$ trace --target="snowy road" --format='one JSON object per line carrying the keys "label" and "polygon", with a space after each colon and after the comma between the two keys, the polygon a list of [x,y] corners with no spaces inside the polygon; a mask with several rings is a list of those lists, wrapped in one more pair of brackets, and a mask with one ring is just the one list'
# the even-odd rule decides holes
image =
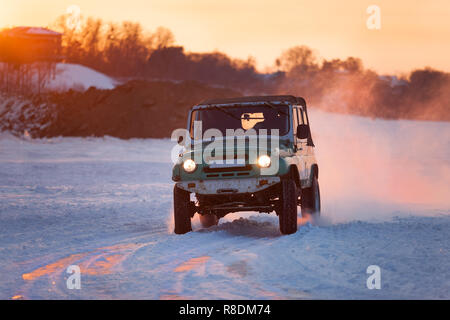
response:
{"label": "snowy road", "polygon": [[[276,215],[249,213],[228,215],[217,227],[202,230],[194,220],[194,232],[181,236],[172,234],[172,192],[170,150],[173,144],[168,140],[137,140],[60,138],[48,140],[22,140],[3,133],[0,137],[0,299],[117,299],[174,299],[178,298],[221,299],[280,299],[353,298],[450,299],[450,129],[448,123],[435,123],[373,120],[311,112],[320,171],[324,217],[316,225],[304,224],[295,235],[280,236]],[[81,269],[81,290],[66,288],[66,267],[77,264]],[[370,264],[381,267],[381,290],[368,290],[366,269]]]}

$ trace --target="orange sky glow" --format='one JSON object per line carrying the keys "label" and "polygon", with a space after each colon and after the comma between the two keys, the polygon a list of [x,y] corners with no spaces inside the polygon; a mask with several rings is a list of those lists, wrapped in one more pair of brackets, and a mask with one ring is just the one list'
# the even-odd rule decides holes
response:
{"label": "orange sky glow", "polygon": [[[427,66],[450,72],[450,0],[348,0],[344,1],[326,0],[213,0],[130,0],[124,1],[102,0],[0,0],[0,27],[6,27],[26,25],[31,26],[49,26],[72,4],[80,7],[83,15],[101,18],[106,21],[120,22],[126,20],[140,22],[147,30],[154,30],[159,26],[167,27],[174,33],[176,43],[185,47],[187,51],[208,52],[216,50],[224,52],[233,57],[245,59],[251,56],[256,59],[258,68],[263,71],[274,66],[274,61],[284,50],[297,45],[305,45],[314,49],[319,57],[328,59],[354,56],[362,59],[365,66],[381,73],[405,73],[413,69]],[[366,12],[367,6],[377,4],[381,10],[381,30],[370,30],[365,26],[369,16]]]}

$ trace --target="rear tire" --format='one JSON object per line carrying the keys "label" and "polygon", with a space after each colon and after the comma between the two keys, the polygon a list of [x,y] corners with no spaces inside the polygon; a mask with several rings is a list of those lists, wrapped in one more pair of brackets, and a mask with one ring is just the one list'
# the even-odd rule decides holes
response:
{"label": "rear tire", "polygon": [[312,180],[312,184],[310,188],[302,189],[301,205],[302,211],[302,216],[304,217],[309,214],[309,215],[320,216],[321,205],[320,194],[320,190],[318,180],[315,175]]}
{"label": "rear tire", "polygon": [[174,230],[175,234],[184,234],[188,232],[192,231],[191,223],[190,206],[190,193],[175,186],[173,191],[174,205],[174,223],[175,227]]}
{"label": "rear tire", "polygon": [[219,220],[216,215],[212,214],[206,214],[204,215],[200,215],[200,222],[203,228],[208,228],[210,227],[218,224],[218,220]]}
{"label": "rear tire", "polygon": [[281,189],[280,204],[279,220],[280,232],[286,235],[295,233],[297,230],[297,187],[295,183],[292,179],[281,180]]}

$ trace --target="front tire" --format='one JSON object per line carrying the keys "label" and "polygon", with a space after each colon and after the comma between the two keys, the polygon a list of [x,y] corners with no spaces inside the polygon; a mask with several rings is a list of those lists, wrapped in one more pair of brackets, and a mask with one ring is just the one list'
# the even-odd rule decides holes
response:
{"label": "front tire", "polygon": [[281,180],[281,190],[280,203],[279,220],[280,232],[286,235],[295,233],[297,230],[297,187],[295,183],[292,179]]}
{"label": "front tire", "polygon": [[190,206],[190,193],[175,186],[173,191],[174,205],[174,223],[175,227],[174,230],[175,234],[184,234],[188,232],[192,231],[191,223]]}
{"label": "front tire", "polygon": [[308,215],[320,216],[321,206],[320,194],[320,190],[318,180],[318,179],[315,175],[312,180],[312,184],[310,188],[302,189],[302,196],[301,200],[302,216],[304,217]]}

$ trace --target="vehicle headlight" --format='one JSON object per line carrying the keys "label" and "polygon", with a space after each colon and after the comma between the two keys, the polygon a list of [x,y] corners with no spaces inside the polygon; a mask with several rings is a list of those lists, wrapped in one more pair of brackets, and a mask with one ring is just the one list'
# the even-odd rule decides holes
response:
{"label": "vehicle headlight", "polygon": [[258,166],[262,168],[268,168],[271,164],[271,160],[269,156],[267,155],[263,155],[259,157],[257,161]]}
{"label": "vehicle headlight", "polygon": [[197,166],[195,162],[191,159],[188,159],[183,162],[183,168],[186,172],[191,173],[195,171]]}

